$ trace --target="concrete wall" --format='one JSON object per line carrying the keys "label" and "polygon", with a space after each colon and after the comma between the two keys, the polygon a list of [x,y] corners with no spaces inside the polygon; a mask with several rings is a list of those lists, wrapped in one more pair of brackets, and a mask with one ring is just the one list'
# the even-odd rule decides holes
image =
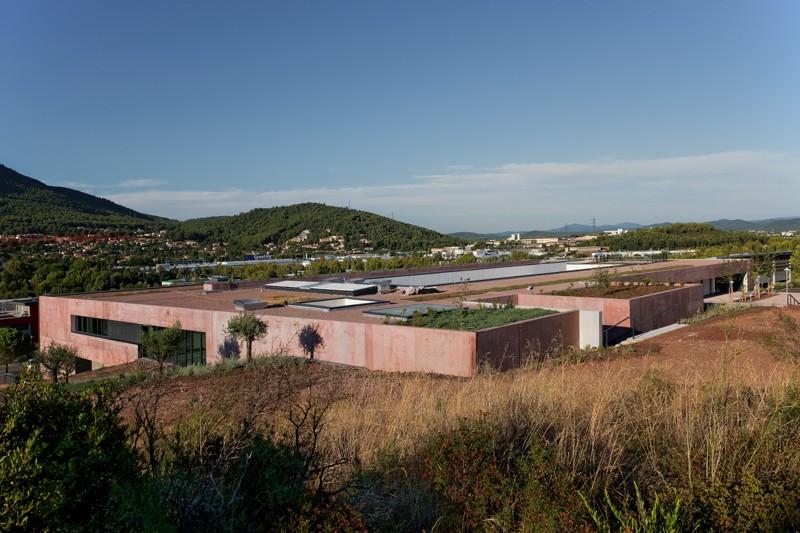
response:
{"label": "concrete wall", "polygon": [[683,318],[692,316],[703,310],[703,285],[687,285],[656,293],[629,299],[623,299],[535,294],[524,292],[516,294],[516,301],[519,306],[567,310],[571,309],[602,312],[602,325],[634,328],[638,332],[648,331],[674,323]]}
{"label": "concrete wall", "polygon": [[516,294],[519,307],[540,307],[552,309],[571,310],[585,310],[602,312],[603,325],[618,325],[624,327],[630,327],[630,309],[629,300],[607,298],[566,296],[546,294],[536,294],[524,292]]}
{"label": "concrete wall", "polygon": [[[267,337],[253,345],[254,354],[282,352],[289,355],[305,357],[297,342],[297,333],[305,324],[313,323],[318,325],[325,344],[315,355],[318,359],[377,370],[427,372],[464,376],[473,376],[475,365],[475,333],[467,332],[385,325],[381,323],[343,322],[321,318],[317,320],[268,315],[263,317],[269,326]],[[220,361],[219,349],[225,340],[225,324],[236,313],[123,303],[101,300],[43,297],[40,301],[42,321],[41,341],[44,346],[53,342],[68,343],[75,346],[83,357],[103,366],[132,362],[138,358],[137,345],[71,332],[71,314],[157,326],[169,326],[180,320],[182,329],[206,333],[207,363]]]}
{"label": "concrete wall", "polygon": [[[582,348],[591,348],[603,346],[603,318],[602,310],[579,309],[579,337],[578,342],[573,345]],[[468,305],[473,305],[486,307],[490,307],[496,305],[510,305],[522,308],[535,308],[540,306],[532,305],[520,305],[520,296],[528,293],[517,293],[515,294],[482,298],[473,302],[467,302]],[[563,311],[565,308],[557,308]],[[523,296],[522,300],[526,300]]]}
{"label": "concrete wall", "polygon": [[602,311],[584,310],[580,310],[579,313],[580,326],[579,345],[580,348],[596,348],[603,346],[603,324]]}
{"label": "concrete wall", "polygon": [[264,353],[274,353],[280,351],[293,356],[305,357],[297,342],[297,333],[305,324],[316,324],[325,344],[314,356],[320,360],[368,368],[374,370],[410,372],[427,372],[467,377],[474,375],[475,363],[475,333],[469,332],[361,322],[344,322],[332,320],[266,316],[269,329],[267,338],[254,345],[254,350]]}
{"label": "concrete wall", "polygon": [[579,345],[580,328],[578,311],[570,311],[529,320],[476,332],[477,366],[487,365],[502,370],[517,367],[522,363],[525,356],[534,353],[543,354]]}
{"label": "concrete wall", "polygon": [[227,321],[234,313],[208,311],[160,306],[114,302],[113,300],[98,300],[62,297],[40,297],[40,340],[42,347],[54,342],[73,344],[83,357],[105,366],[131,362],[139,358],[137,345],[71,332],[71,316],[76,315],[107,319],[146,325],[168,327],[179,321],[183,330],[202,332],[206,333],[207,361],[212,362],[217,359],[217,350],[224,340],[224,328]]}
{"label": "concrete wall", "polygon": [[[499,368],[510,368],[530,344],[545,349],[557,339],[565,346],[578,346],[580,337],[578,312],[572,312],[544,317],[493,329],[471,332],[383,324],[378,322],[348,322],[322,317],[313,319],[285,316],[262,315],[269,328],[267,336],[253,345],[255,355],[278,353],[294,356],[305,357],[297,341],[297,333],[306,324],[317,324],[325,343],[314,356],[320,360],[384,371],[427,372],[466,377],[474,375],[480,352],[483,362],[496,362]],[[55,342],[75,345],[82,357],[91,360],[95,367],[115,365],[135,361],[138,357],[137,345],[71,332],[71,315],[79,315],[156,326],[170,326],[179,320],[184,330],[204,332],[206,336],[206,359],[209,364],[220,360],[219,350],[225,340],[225,325],[235,313],[115,302],[111,300],[58,297],[41,297],[40,302],[42,346]],[[509,360],[503,361],[504,354],[513,356]]]}
{"label": "concrete wall", "polygon": [[672,324],[703,311],[704,307],[704,289],[702,285],[695,284],[651,295],[634,298],[630,300],[630,309],[633,320],[632,326],[637,331],[645,332]]}

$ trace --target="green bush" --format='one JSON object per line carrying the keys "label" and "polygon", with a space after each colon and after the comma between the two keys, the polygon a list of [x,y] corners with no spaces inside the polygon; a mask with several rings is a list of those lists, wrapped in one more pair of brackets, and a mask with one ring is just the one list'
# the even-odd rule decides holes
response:
{"label": "green bush", "polygon": [[700,530],[709,531],[797,531],[800,526],[800,479],[770,479],[767,475],[758,476],[752,472],[740,472],[730,480],[700,489],[693,503],[695,521]]}
{"label": "green bush", "polygon": [[119,422],[119,411],[116,392],[106,387],[78,393],[44,383],[41,379],[34,379],[7,388],[0,411],[0,500],[2,507],[0,530],[100,530],[112,516],[111,495],[116,489],[135,480],[136,474],[134,457],[127,445],[125,432]]}
{"label": "green bush", "polygon": [[436,496],[440,514],[440,524],[447,530],[470,530],[487,529],[541,531],[574,530],[582,520],[583,510],[574,487],[553,460],[547,446],[536,438],[514,440],[484,421],[463,421],[456,430],[432,437],[425,454],[423,475]]}

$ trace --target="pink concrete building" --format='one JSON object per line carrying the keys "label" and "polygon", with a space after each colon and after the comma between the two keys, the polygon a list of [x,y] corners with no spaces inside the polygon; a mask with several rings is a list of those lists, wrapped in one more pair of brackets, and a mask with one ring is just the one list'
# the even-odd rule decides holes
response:
{"label": "pink concrete building", "polygon": [[[424,372],[471,377],[482,364],[506,369],[518,365],[531,346],[546,347],[558,342],[562,347],[581,346],[581,309],[602,309],[604,325],[629,316],[637,329],[654,328],[666,321],[673,321],[702,309],[702,286],[686,287],[651,297],[616,302],[556,301],[543,295],[517,290],[513,300],[518,306],[555,308],[563,311],[539,318],[478,331],[460,331],[391,324],[371,310],[401,310],[410,305],[430,302],[453,305],[458,298],[459,286],[441,286],[438,295],[403,296],[398,293],[361,295],[364,284],[344,283],[347,296],[336,297],[337,286],[297,281],[267,285],[253,282],[208,287],[194,286],[98,293],[54,297],[44,296],[39,299],[41,345],[55,342],[72,344],[95,368],[131,362],[142,356],[139,337],[146,327],[168,327],[178,322],[184,331],[184,344],[176,364],[214,363],[236,349],[225,334],[227,321],[243,308],[261,317],[269,326],[267,335],[253,346],[256,355],[280,353],[303,357],[296,335],[305,324],[317,324],[325,344],[316,354],[317,359],[385,371]],[[555,274],[480,281],[470,288],[488,291],[487,298],[506,286],[540,283],[569,282],[590,277],[592,271],[567,269]],[[698,282],[719,275],[711,261],[689,262],[680,262],[682,281]],[[266,302],[285,300],[289,305],[266,307]],[[654,266],[624,267],[625,273]]]}

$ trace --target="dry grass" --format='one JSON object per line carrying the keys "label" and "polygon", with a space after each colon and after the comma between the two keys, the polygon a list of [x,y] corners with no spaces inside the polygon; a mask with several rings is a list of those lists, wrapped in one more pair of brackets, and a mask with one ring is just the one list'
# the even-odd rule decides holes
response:
{"label": "dry grass", "polygon": [[[277,433],[288,428],[285,417],[287,409],[312,397],[331,399],[321,444],[326,455],[351,458],[343,479],[373,468],[384,468],[388,451],[404,469],[422,456],[432,436],[453,429],[464,419],[483,419],[498,428],[499,434],[513,434],[546,441],[558,466],[565,469],[575,487],[598,503],[606,487],[617,501],[625,501],[636,482],[646,497],[675,495],[692,508],[691,521],[724,500],[703,503],[703,498],[724,498],[726,488],[746,480],[755,480],[722,506],[725,516],[708,518],[702,523],[727,524],[723,529],[750,529],[752,524],[744,519],[763,520],[747,508],[757,505],[768,514],[782,504],[789,510],[800,491],[794,483],[800,478],[800,384],[796,362],[774,362],[755,339],[770,330],[779,335],[783,328],[763,329],[773,322],[765,310],[747,310],[742,314],[711,319],[713,327],[696,325],[675,333],[663,352],[639,345],[629,354],[611,354],[609,359],[578,364],[540,365],[508,372],[485,371],[470,380],[426,375],[376,373],[317,364],[240,369],[236,374],[179,379],[172,386],[205,393],[198,406],[207,410],[219,405],[231,415],[235,399],[239,408],[250,409],[245,399],[258,391],[274,391],[264,418]],[[413,500],[421,495],[412,488],[404,497]],[[790,489],[765,494],[785,482]],[[397,500],[381,501],[386,508],[397,507]],[[688,352],[679,359],[674,352],[683,346]],[[190,402],[183,401],[184,415],[191,410]],[[766,498],[788,498],[786,505]],[[410,511],[425,514],[424,505]]]}
{"label": "dry grass", "polygon": [[788,406],[795,405],[796,376],[782,374],[763,386],[763,376],[738,365],[739,352],[732,342],[715,375],[672,381],[660,370],[648,370],[633,377],[627,365],[588,365],[588,371],[578,372],[571,366],[538,370],[522,370],[506,373],[486,373],[468,381],[424,376],[384,376],[360,381],[332,411],[327,433],[332,441],[358,443],[354,453],[368,466],[388,448],[405,457],[419,452],[431,435],[455,428],[459,420],[482,418],[500,426],[542,437],[552,445],[557,461],[569,471],[577,485],[595,494],[606,486],[621,486],[637,479],[642,486],[664,488],[712,485],[747,467],[800,474],[800,445],[784,440],[786,429],[799,430],[800,416],[785,422],[785,426],[775,422]]}

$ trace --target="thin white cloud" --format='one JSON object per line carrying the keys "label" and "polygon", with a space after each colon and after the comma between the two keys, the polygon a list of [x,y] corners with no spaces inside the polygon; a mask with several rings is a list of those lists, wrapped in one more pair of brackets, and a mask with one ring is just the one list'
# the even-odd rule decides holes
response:
{"label": "thin white cloud", "polygon": [[[769,151],[729,151],[667,158],[639,159],[609,158],[585,162],[510,163],[488,168],[449,167],[442,173],[415,176],[409,182],[377,186],[316,188],[257,191],[239,189],[175,191],[149,189],[111,194],[109,199],[138,210],[173,218],[186,218],[239,213],[254,208],[313,201],[374,211],[444,231],[492,231],[557,227],[567,222],[590,222],[595,217],[603,224],[623,221],[652,222],[682,220],[708,220],[725,217],[764,218],[800,212],[794,199],[800,197],[800,180],[795,179],[800,166],[794,157]],[[763,197],[779,191],[767,205]]]}
{"label": "thin white cloud", "polygon": [[119,187],[124,188],[139,188],[156,187],[165,183],[161,180],[151,179],[132,179],[120,182]]}

